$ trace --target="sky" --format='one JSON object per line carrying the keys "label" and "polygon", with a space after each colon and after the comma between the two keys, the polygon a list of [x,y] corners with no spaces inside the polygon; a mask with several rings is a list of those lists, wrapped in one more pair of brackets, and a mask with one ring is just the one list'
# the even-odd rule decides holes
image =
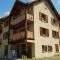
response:
{"label": "sky", "polygon": [[[0,17],[6,16],[9,15],[10,12],[15,2],[15,0],[0,0]],[[60,0],[52,0],[53,3],[55,7],[59,14],[60,12]],[[26,3],[27,2],[31,0],[20,0],[22,1]]]}

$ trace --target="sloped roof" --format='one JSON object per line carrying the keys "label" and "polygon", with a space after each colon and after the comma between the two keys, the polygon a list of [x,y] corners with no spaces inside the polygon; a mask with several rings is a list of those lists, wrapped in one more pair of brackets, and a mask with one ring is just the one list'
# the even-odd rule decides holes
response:
{"label": "sloped roof", "polygon": [[[46,0],[47,4],[48,3],[52,10],[55,14],[60,21],[60,17],[59,14],[56,9],[51,0]],[[28,4],[33,4],[42,0],[37,0],[35,1],[34,1]]]}
{"label": "sloped roof", "polygon": [[[48,3],[52,10],[55,14],[60,21],[60,17],[58,13],[51,0],[46,0],[47,4]],[[16,3],[21,3],[23,5],[27,5],[25,6],[32,4],[33,6],[33,4],[41,1],[42,0],[37,0],[27,3],[23,3],[22,1],[16,0],[16,1],[11,11],[12,14],[12,11]]]}

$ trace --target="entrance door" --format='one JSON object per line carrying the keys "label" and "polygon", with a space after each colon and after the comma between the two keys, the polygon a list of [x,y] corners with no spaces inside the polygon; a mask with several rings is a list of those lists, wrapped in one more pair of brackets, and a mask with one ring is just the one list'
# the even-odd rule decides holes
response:
{"label": "entrance door", "polygon": [[23,44],[22,43],[21,48],[22,55],[26,55],[26,44]]}
{"label": "entrance door", "polygon": [[28,57],[31,58],[32,56],[32,46],[29,42],[27,45],[27,49]]}

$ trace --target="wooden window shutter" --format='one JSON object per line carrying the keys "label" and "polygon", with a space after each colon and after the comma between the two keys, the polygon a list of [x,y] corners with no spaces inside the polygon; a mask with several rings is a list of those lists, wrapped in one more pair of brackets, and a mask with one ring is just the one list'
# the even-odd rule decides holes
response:
{"label": "wooden window shutter", "polygon": [[52,31],[52,36],[55,37],[55,33],[56,32]]}
{"label": "wooden window shutter", "polygon": [[42,20],[42,14],[43,13],[39,12],[39,20]]}
{"label": "wooden window shutter", "polygon": [[57,38],[59,38],[59,32],[57,32],[56,36],[57,34]]}
{"label": "wooden window shutter", "polygon": [[40,34],[42,37],[43,33],[42,28],[40,26]]}
{"label": "wooden window shutter", "polygon": [[47,14],[45,20],[46,18],[46,22],[48,22],[48,17]]}

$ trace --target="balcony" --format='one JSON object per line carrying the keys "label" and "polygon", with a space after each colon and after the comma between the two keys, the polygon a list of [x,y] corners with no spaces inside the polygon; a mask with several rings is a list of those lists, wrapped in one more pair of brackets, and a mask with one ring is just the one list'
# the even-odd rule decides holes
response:
{"label": "balcony", "polygon": [[21,15],[17,17],[14,18],[13,16],[11,19],[11,25],[13,25],[17,24],[23,20],[25,19],[25,14]]}
{"label": "balcony", "polygon": [[[15,43],[20,42],[25,42],[25,31],[21,31],[23,32],[18,32],[14,34],[13,33],[12,31],[10,34],[10,42],[17,42]],[[27,31],[27,39],[29,39],[33,40],[34,39],[33,34],[33,32],[29,31]]]}
{"label": "balcony", "polygon": [[21,31],[23,32],[16,32],[15,35],[12,31],[10,34],[10,41],[13,42],[22,42],[25,38],[25,31]]}

